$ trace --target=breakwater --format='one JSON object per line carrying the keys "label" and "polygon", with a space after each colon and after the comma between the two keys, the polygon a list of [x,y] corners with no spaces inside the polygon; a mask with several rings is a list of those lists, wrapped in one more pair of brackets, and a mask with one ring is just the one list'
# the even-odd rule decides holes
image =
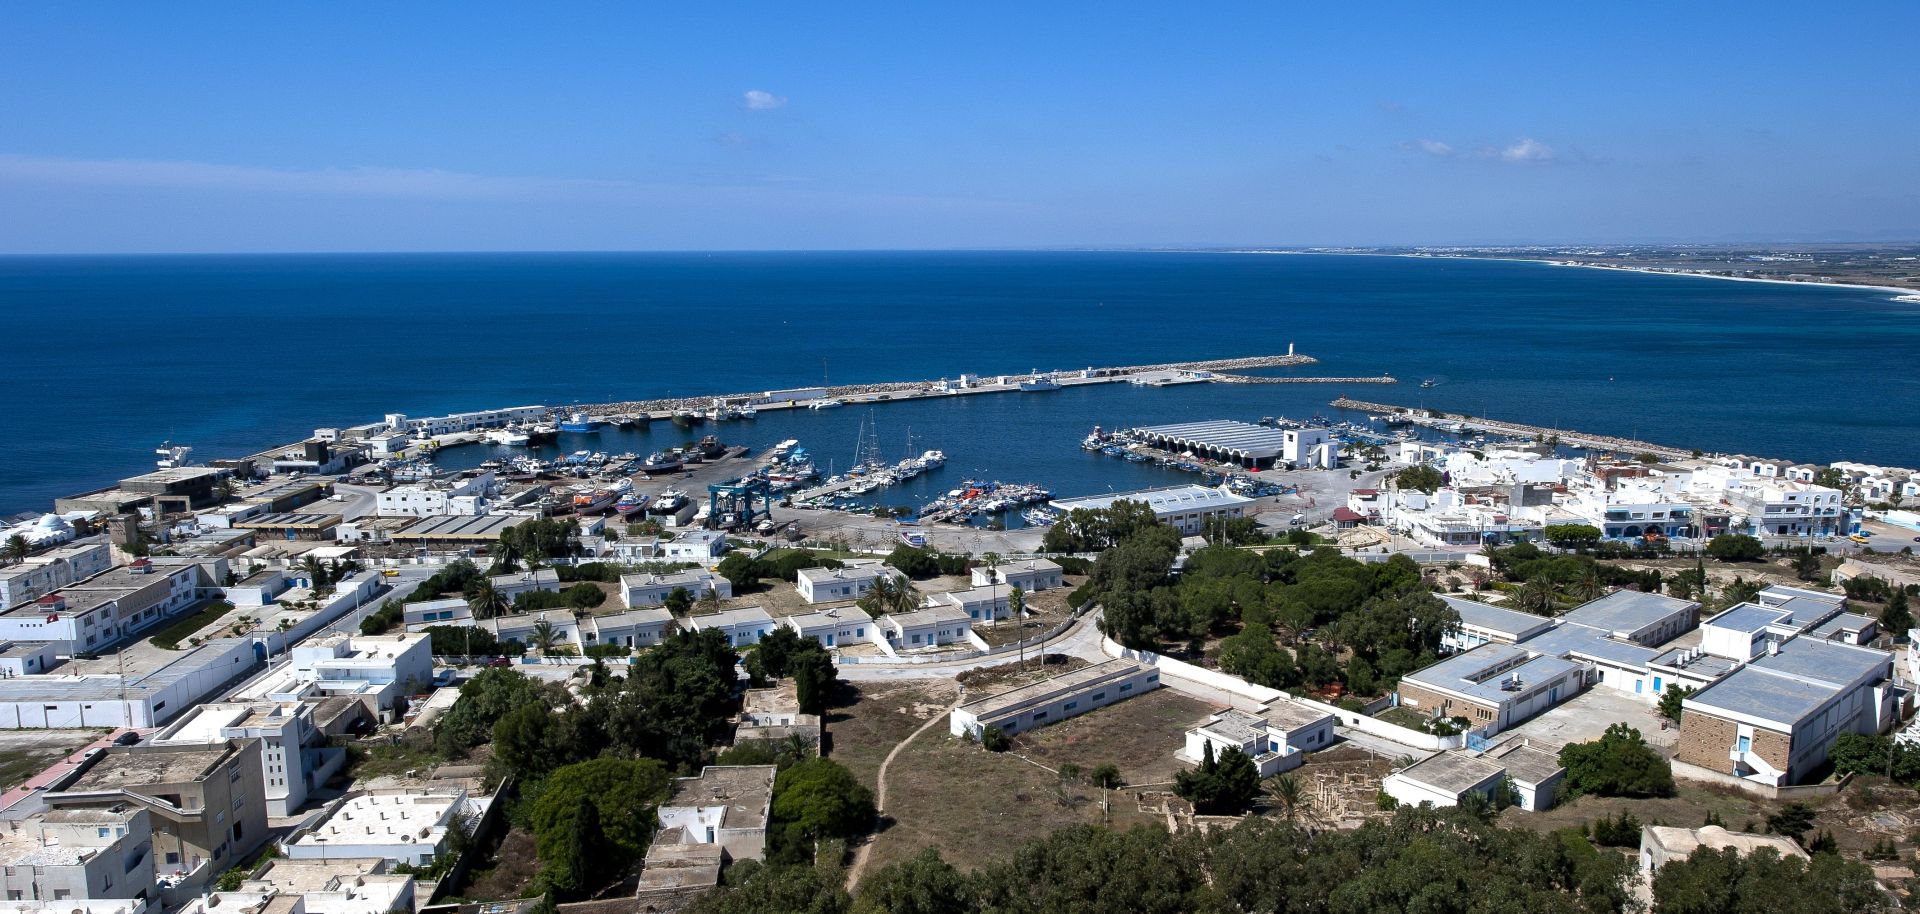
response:
{"label": "breakwater", "polygon": [[1515,436],[1559,439],[1562,444],[1594,450],[1608,450],[1633,454],[1650,453],[1663,458],[1684,458],[1696,454],[1691,450],[1627,438],[1586,433],[1463,415],[1446,414],[1439,411],[1358,400],[1342,396],[1329,404],[1336,408],[1388,414],[1401,413],[1416,417],[1457,421],[1470,428]]}

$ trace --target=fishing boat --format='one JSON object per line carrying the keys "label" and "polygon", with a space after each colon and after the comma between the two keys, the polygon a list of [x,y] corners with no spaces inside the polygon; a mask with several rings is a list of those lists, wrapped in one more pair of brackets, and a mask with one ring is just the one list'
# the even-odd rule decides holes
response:
{"label": "fishing boat", "polygon": [[1036,507],[1027,510],[1022,515],[1022,519],[1031,526],[1050,526],[1058,522],[1058,513],[1043,507]]}
{"label": "fishing boat", "polygon": [[535,445],[552,442],[557,438],[558,430],[555,425],[546,423],[540,423],[525,427],[524,431],[528,436],[530,445]]}
{"label": "fishing boat", "polygon": [[657,516],[669,516],[677,514],[688,504],[688,498],[685,494],[675,490],[669,490],[660,494],[645,510],[648,515]]}
{"label": "fishing boat", "polygon": [[1437,386],[1437,380],[1430,378],[1422,380],[1419,386],[1422,388],[1432,388]]}
{"label": "fishing boat", "polygon": [[640,472],[649,476],[677,471],[684,466],[685,460],[678,452],[670,451],[652,453],[640,466]]}
{"label": "fishing boat", "polygon": [[899,531],[898,535],[901,542],[911,548],[924,548],[927,543],[925,535],[921,530],[906,527],[902,527]]}
{"label": "fishing boat", "polygon": [[649,497],[638,493],[628,492],[619,499],[614,505],[615,512],[622,518],[630,518],[644,511],[649,501]]}
{"label": "fishing boat", "polygon": [[588,433],[597,431],[603,424],[600,420],[593,418],[581,411],[575,411],[559,423],[558,429],[563,432],[580,433]]}
{"label": "fishing boat", "polygon": [[695,447],[702,457],[709,460],[716,459],[726,454],[726,447],[713,435],[706,435]]}
{"label": "fishing boat", "polygon": [[516,428],[509,428],[489,430],[482,436],[487,443],[504,446],[512,446],[516,447],[529,445],[531,441],[530,435]]}
{"label": "fishing boat", "polygon": [[616,500],[616,494],[611,489],[595,489],[590,491],[577,493],[573,496],[572,505],[574,512],[581,515],[590,515],[603,514],[613,506]]}

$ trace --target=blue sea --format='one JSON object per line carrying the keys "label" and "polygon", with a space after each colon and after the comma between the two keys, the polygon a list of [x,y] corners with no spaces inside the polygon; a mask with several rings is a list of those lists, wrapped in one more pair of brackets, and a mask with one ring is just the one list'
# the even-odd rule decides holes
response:
{"label": "blue sea", "polygon": [[[949,468],[920,485],[943,490],[965,475],[1042,484],[1065,496],[1175,482],[1187,476],[1080,452],[1076,444],[1093,426],[1325,413],[1337,394],[1697,447],[1805,459],[1920,464],[1920,307],[1883,292],[1647,275],[1512,262],[1375,257],[1133,252],[185,256],[0,258],[0,333],[5,339],[6,409],[0,451],[0,513],[48,509],[51,499],[148,470],[162,440],[195,446],[197,459],[235,455],[398,411],[418,415],[520,404],[550,405],[834,384],[1271,354],[1292,345],[1322,360],[1300,374],[1399,376],[1401,386],[1212,385],[1142,390],[1119,385],[1042,394],[985,396],[782,415],[717,428],[729,442],[761,446],[792,436],[824,459],[851,460],[863,420],[875,423],[887,457],[930,447],[948,452]],[[666,422],[627,441],[561,442],[561,446],[643,451],[687,437]]]}

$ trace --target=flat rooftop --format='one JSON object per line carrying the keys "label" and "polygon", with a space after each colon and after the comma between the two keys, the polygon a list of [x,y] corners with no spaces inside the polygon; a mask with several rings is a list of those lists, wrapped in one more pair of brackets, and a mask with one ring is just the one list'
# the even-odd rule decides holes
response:
{"label": "flat rooftop", "polygon": [[301,844],[337,843],[354,844],[418,844],[431,837],[431,830],[444,826],[450,821],[456,807],[464,801],[464,791],[423,791],[363,794],[348,798],[328,816],[294,843]]}
{"label": "flat rooftop", "polygon": [[687,622],[695,628],[699,629],[761,623],[772,623],[773,619],[763,608],[755,606],[732,609],[710,614],[690,616]]}
{"label": "flat rooftop", "polygon": [[59,792],[72,793],[134,789],[146,786],[188,783],[202,778],[229,758],[237,750],[224,743],[213,746],[117,747],[108,749],[77,779]]}
{"label": "flat rooftop", "polygon": [[722,820],[725,828],[754,828],[764,826],[771,802],[772,784],[776,771],[776,766],[706,766],[698,777],[676,778],[669,798],[662,807],[727,807]]}
{"label": "flat rooftop", "polygon": [[1445,750],[1401,770],[1398,774],[1410,780],[1432,787],[1441,792],[1458,796],[1502,775],[1504,771],[1503,766],[1477,756],[1456,750]]}
{"label": "flat rooftop", "polygon": [[1617,665],[1642,669],[1660,653],[1657,649],[1610,637],[1607,630],[1576,624],[1561,624],[1521,642],[1523,648],[1558,657],[1580,657],[1600,660]]}
{"label": "flat rooftop", "polygon": [[1777,654],[1765,654],[1686,698],[1682,706],[1724,716],[1747,715],[1789,726],[1794,725],[1824,707],[1842,689],[1889,667],[1892,656],[1881,651],[1800,637],[1781,644]]}
{"label": "flat rooftop", "polygon": [[1506,769],[1508,776],[1516,782],[1537,785],[1566,771],[1558,762],[1557,754],[1522,743],[1513,743],[1508,748],[1497,749],[1493,760]]}
{"label": "flat rooftop", "polygon": [[1056,696],[1092,687],[1102,683],[1128,677],[1147,670],[1146,665],[1127,659],[1112,659],[970,702],[959,707],[983,721]]}
{"label": "flat rooftop", "polygon": [[1144,427],[1133,430],[1149,437],[1162,439],[1190,446],[1197,445],[1233,453],[1245,459],[1270,459],[1282,453],[1286,438],[1286,431],[1234,420],[1209,420]]}
{"label": "flat rooftop", "polygon": [[[1482,703],[1499,706],[1525,693],[1527,687],[1554,679],[1579,668],[1574,664],[1551,655],[1536,656],[1526,648],[1494,642],[1476,647],[1404,676],[1401,680],[1423,687],[1457,694]],[[1515,690],[1502,688],[1502,682],[1518,679],[1522,688]]]}
{"label": "flat rooftop", "polygon": [[1262,708],[1258,715],[1272,727],[1286,733],[1317,724],[1335,716],[1330,713],[1293,700],[1279,699]]}
{"label": "flat rooftop", "polygon": [[1157,513],[1164,514],[1192,510],[1207,510],[1225,508],[1253,503],[1254,499],[1246,498],[1221,489],[1189,484],[1122,493],[1053,500],[1050,504],[1058,510],[1069,511],[1076,509],[1107,509],[1115,502],[1123,500],[1144,503]]}
{"label": "flat rooftop", "polygon": [[1777,624],[1789,624],[1793,614],[1789,609],[1768,607],[1748,602],[1739,604],[1712,617],[1703,624],[1726,630],[1753,633]]}
{"label": "flat rooftop", "polygon": [[803,633],[815,630],[836,628],[842,625],[871,623],[873,619],[871,615],[856,606],[843,606],[790,616],[785,620],[796,627]]}
{"label": "flat rooftop", "polygon": [[1620,590],[1574,608],[1560,617],[1564,620],[1612,632],[1630,634],[1651,626],[1675,614],[1698,608],[1697,603],[1656,594],[1629,590]]}
{"label": "flat rooftop", "polygon": [[1533,632],[1552,624],[1552,620],[1545,617],[1463,598],[1446,595],[1437,595],[1441,600],[1458,613],[1464,625],[1507,635],[1518,640]]}
{"label": "flat rooftop", "polygon": [[515,515],[491,515],[469,516],[451,515],[425,518],[393,533],[393,538],[405,540],[439,540],[486,541],[497,540],[501,532],[526,522],[532,518]]}

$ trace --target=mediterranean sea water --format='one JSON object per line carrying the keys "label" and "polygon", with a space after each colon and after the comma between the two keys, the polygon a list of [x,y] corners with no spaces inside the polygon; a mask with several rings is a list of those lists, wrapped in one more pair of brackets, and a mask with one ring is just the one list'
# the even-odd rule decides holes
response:
{"label": "mediterranean sea water", "polygon": [[[6,382],[0,426],[0,513],[47,510],[52,499],[148,470],[163,439],[196,447],[196,459],[249,453],[331,426],[373,422],[389,411],[420,415],[523,404],[550,405],[837,384],[1274,354],[1291,344],[1322,361],[1297,374],[1398,376],[1402,385],[1196,385],[1158,390],[1112,385],[1037,394],[990,395],[785,414],[702,429],[754,447],[796,437],[821,459],[851,460],[863,419],[876,422],[885,456],[938,447],[950,456],[947,470],[915,483],[941,491],[966,476],[1043,484],[1065,496],[1189,480],[1184,474],[1083,453],[1076,445],[1092,426],[1325,413],[1336,394],[1638,438],[1677,446],[1823,461],[1843,459],[1911,466],[1920,461],[1920,306],[1873,290],[1718,281],[1510,262],[1372,257],[1133,252],[174,256],[0,258],[0,326]],[[626,441],[560,441],[565,449],[646,450],[688,437],[664,421]]]}

